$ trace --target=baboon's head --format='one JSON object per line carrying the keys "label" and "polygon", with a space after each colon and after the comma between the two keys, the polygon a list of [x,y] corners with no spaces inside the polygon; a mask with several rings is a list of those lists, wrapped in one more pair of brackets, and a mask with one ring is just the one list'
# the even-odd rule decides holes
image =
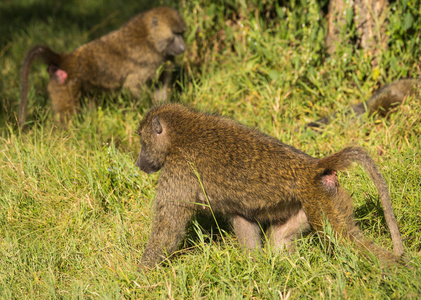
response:
{"label": "baboon's head", "polygon": [[141,122],[137,132],[141,138],[141,151],[135,165],[148,174],[159,171],[163,167],[169,145],[169,140],[168,129],[165,123],[160,119],[159,115],[153,113],[153,112],[148,113]]}
{"label": "baboon's head", "polygon": [[149,28],[149,39],[152,43],[158,52],[166,56],[174,56],[183,53],[186,49],[183,37],[183,35],[187,28],[184,20],[178,12],[172,8],[163,6],[154,9],[148,12],[147,21]]}

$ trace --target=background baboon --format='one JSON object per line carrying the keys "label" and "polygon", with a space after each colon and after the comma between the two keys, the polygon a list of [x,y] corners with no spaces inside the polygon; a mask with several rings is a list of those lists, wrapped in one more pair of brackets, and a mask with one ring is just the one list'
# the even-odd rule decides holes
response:
{"label": "background baboon", "polygon": [[[384,86],[377,91],[367,102],[360,103],[352,106],[347,114],[353,112],[354,112],[356,116],[360,116],[367,111],[371,115],[377,113],[384,118],[394,106],[400,105],[405,98],[409,96],[419,96],[419,90],[420,79],[402,79],[400,80]],[[307,127],[317,128],[324,124],[329,124],[337,115],[335,112],[334,114],[327,116],[316,121],[307,124]]]}
{"label": "background baboon", "polygon": [[[250,249],[261,248],[260,225],[268,225],[270,241],[276,248],[289,247],[291,242],[311,227],[315,230],[323,230],[323,215],[327,218],[336,232],[353,241],[361,249],[372,251],[388,261],[397,261],[404,250],[385,180],[372,160],[362,148],[351,147],[321,159],[314,158],[275,139],[228,119],[195,111],[178,104],[167,104],[152,109],[141,122],[138,131],[141,137],[141,151],[136,164],[143,171],[151,173],[162,169],[155,201],[155,213],[151,234],[141,261],[141,266],[151,267],[162,260],[165,253],[171,255],[184,235],[186,224],[203,203],[209,203],[213,211],[221,213],[230,219],[239,242]],[[346,169],[353,161],[361,163],[371,176],[378,190],[387,223],[391,233],[395,255],[366,240],[354,221],[352,200],[346,192],[339,187],[336,171]]]}
{"label": "background baboon", "polygon": [[[137,15],[119,29],[78,48],[73,52],[60,54],[56,53],[46,46],[36,46],[29,51],[24,60],[21,72],[21,100],[18,120],[20,125],[23,125],[26,119],[28,84],[28,76],[30,67],[35,58],[39,57],[47,64],[50,77],[48,88],[54,111],[59,114],[62,121],[65,116],[73,114],[78,109],[81,91],[102,90],[113,90],[123,87],[127,88],[136,96],[140,96],[140,86],[156,77],[158,68],[166,61],[172,62],[174,56],[183,53],[186,49],[183,37],[186,25],[183,19],[177,11],[169,7],[159,7]],[[170,81],[169,77],[172,71],[170,63],[164,72],[163,87],[155,94],[160,100],[165,99]]]}

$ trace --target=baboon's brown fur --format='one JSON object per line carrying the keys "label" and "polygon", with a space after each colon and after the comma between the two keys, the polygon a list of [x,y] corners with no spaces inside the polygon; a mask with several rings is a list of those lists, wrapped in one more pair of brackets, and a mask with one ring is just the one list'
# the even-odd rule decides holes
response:
{"label": "baboon's brown fur", "polygon": [[[260,225],[268,225],[270,242],[276,247],[290,247],[293,240],[309,229],[323,231],[323,217],[329,221],[336,233],[353,242],[364,252],[369,250],[389,262],[398,262],[404,250],[385,180],[371,158],[361,147],[350,147],[322,159],[314,158],[275,139],[226,118],[199,112],[178,104],[167,104],[152,109],[141,122],[138,131],[141,137],[141,151],[136,165],[145,172],[152,173],[162,169],[155,200],[155,207],[152,231],[141,261],[141,267],[152,267],[174,251],[185,234],[185,227],[198,209],[209,203],[212,210],[223,214],[231,220],[239,242],[249,249],[261,248]],[[339,185],[336,172],[348,168],[352,162],[358,162],[365,168],[374,182],[379,194],[394,246],[394,254],[366,240],[354,221],[352,199]]]}

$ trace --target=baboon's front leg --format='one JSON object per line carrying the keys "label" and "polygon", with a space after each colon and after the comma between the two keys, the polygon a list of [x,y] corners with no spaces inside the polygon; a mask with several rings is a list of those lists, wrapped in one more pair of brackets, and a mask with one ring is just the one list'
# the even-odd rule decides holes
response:
{"label": "baboon's front leg", "polygon": [[187,225],[193,214],[193,210],[180,204],[175,203],[173,204],[166,204],[157,208],[153,222],[152,229],[147,245],[141,260],[139,268],[146,267],[152,268],[158,263],[165,259],[166,256],[172,254],[176,249],[185,234],[186,225]]}

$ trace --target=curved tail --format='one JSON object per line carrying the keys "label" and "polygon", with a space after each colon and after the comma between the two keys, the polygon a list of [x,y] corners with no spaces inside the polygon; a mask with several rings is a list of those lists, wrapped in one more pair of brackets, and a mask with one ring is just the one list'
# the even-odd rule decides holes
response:
{"label": "curved tail", "polygon": [[361,164],[371,177],[378,191],[385,217],[392,238],[394,253],[400,257],[404,252],[403,242],[398,228],[397,221],[394,214],[390,196],[386,182],[383,176],[372,159],[364,149],[359,147],[348,147],[336,153],[321,159],[318,162],[317,167],[321,172],[325,172],[327,170],[345,170],[354,162]]}
{"label": "curved tail", "polygon": [[[421,83],[420,79],[409,79],[402,79],[386,85],[380,88],[368,101],[351,106],[344,114],[347,115],[353,113],[358,117],[365,113],[368,109],[369,115],[371,115],[377,112],[380,116],[385,117],[393,107],[401,104],[406,97],[417,95],[418,89]],[[335,119],[338,113],[334,113],[313,122],[307,123],[306,126],[315,129],[328,124]]]}
{"label": "curved tail", "polygon": [[59,66],[61,56],[53,51],[47,46],[36,46],[29,50],[25,58],[20,72],[21,88],[21,100],[19,108],[18,117],[18,122],[19,126],[23,126],[26,120],[27,106],[28,100],[27,96],[28,92],[29,74],[30,67],[35,59],[39,57],[48,65],[52,65]]}

